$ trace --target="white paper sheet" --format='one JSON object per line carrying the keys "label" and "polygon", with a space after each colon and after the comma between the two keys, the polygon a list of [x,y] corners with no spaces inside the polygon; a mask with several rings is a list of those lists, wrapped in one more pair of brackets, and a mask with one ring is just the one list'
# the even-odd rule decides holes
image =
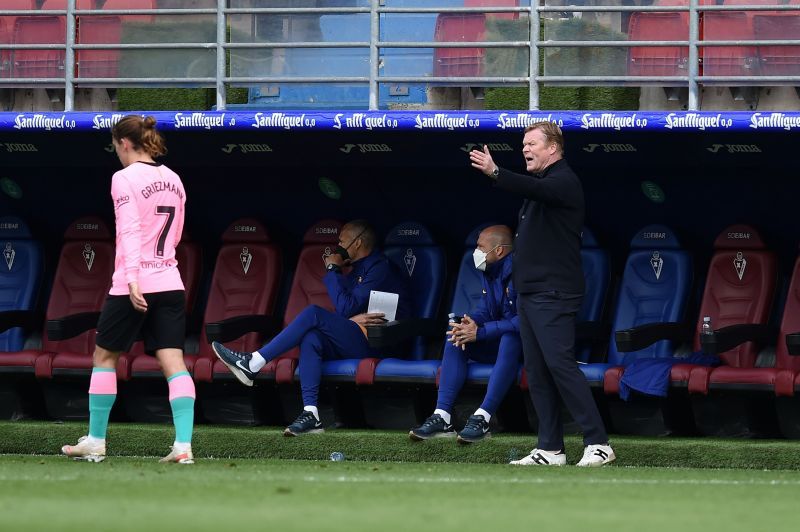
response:
{"label": "white paper sheet", "polygon": [[370,296],[367,313],[383,313],[386,320],[391,321],[395,320],[396,313],[399,299],[399,295],[395,293],[390,293],[372,290]]}

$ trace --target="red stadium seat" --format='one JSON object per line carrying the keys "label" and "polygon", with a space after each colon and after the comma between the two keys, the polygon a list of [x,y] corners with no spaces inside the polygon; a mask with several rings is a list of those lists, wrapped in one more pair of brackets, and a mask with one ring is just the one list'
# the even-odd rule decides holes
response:
{"label": "red stadium seat", "polygon": [[[71,224],[64,237],[65,242],[61,250],[46,313],[48,333],[42,339],[42,355],[36,359],[36,376],[43,380],[48,413],[55,418],[84,418],[88,413],[85,403],[89,376],[93,365],[92,356],[95,346],[95,324],[109,291],[115,260],[114,235],[104,221],[94,217],[80,218]],[[119,379],[127,378],[128,368],[118,366],[117,375]]]}
{"label": "red stadium seat", "polygon": [[[702,350],[700,334],[704,316],[710,317],[714,331],[733,325],[764,324],[768,322],[774,298],[777,275],[776,257],[766,247],[757,230],[745,225],[735,225],[727,228],[718,236],[714,244],[715,252],[710,263],[694,338],[694,351]],[[709,377],[713,368],[680,364],[672,367],[671,380],[673,386],[688,386],[690,393],[708,393]],[[723,364],[734,368],[753,368],[758,350],[757,344],[747,342],[719,354]]]}
{"label": "red stadium seat", "polygon": [[[687,66],[689,54],[688,47],[672,46],[660,46],[656,47],[630,47],[628,74],[634,76],[686,76],[688,72]],[[629,22],[629,41],[646,40],[688,40],[689,34],[688,13],[674,12],[647,12],[643,13],[632,13]],[[688,5],[688,0],[659,0],[655,5],[665,6]]]}
{"label": "red stadium seat", "polygon": [[[13,37],[15,44],[57,44],[66,45],[66,17],[62,15],[41,15],[39,16],[24,16],[18,17],[15,24]],[[65,61],[65,50],[52,49],[50,50],[16,50],[13,55],[12,77],[24,78],[59,78],[64,77]],[[46,0],[41,7],[41,11],[66,10],[66,0]],[[92,0],[76,0],[76,9],[92,9]]]}
{"label": "red stadium seat", "polygon": [[[82,44],[119,44],[121,40],[123,22],[148,22],[152,21],[152,15],[84,15],[79,17],[78,32],[78,41]],[[91,78],[118,77],[120,52],[117,48],[108,50],[81,50],[77,52],[76,65],[79,78]],[[101,9],[108,10],[137,9],[154,9],[154,0],[107,0]]]}
{"label": "red stadium seat", "polygon": [[[230,327],[230,320],[257,319],[274,315],[282,264],[281,253],[278,247],[272,243],[266,228],[256,220],[247,218],[234,221],[222,235],[222,246],[218,253],[209,291],[204,320],[205,327],[201,333],[200,345],[194,372],[196,381],[210,381],[219,377],[233,377],[223,364],[214,365],[217,359],[211,348],[207,333],[210,324],[224,323]],[[263,332],[249,332],[223,341],[226,346],[237,351],[253,351],[262,345],[264,337]]]}
{"label": "red stadium seat", "polygon": [[[464,13],[458,14],[442,13],[437,16],[435,29],[434,40],[441,42],[473,42],[480,43],[484,42],[486,14],[478,13],[470,14]],[[450,77],[467,76],[480,76],[483,71],[484,48],[434,48],[434,76],[446,76]]]}
{"label": "red stadium seat", "polygon": [[[321,220],[310,227],[306,232],[303,238],[303,246],[300,252],[285,311],[282,325],[285,327],[294,320],[299,313],[309,305],[316,305],[331,311],[335,311],[323,281],[325,273],[324,257],[331,254],[332,249],[337,245],[342,223],[335,220]],[[293,382],[299,354],[299,349],[295,348],[272,362],[274,366],[276,382],[280,384]]]}
{"label": "red stadium seat", "polygon": [[[754,12],[753,18],[754,35],[756,39],[770,40],[787,39],[797,39],[800,34],[800,12]],[[765,76],[795,76],[800,75],[800,46],[762,45],[757,48],[761,63],[761,74]],[[800,4],[800,0],[791,0],[789,4]]]}
{"label": "red stadium seat", "polygon": [[[464,7],[519,7],[519,0],[464,0]],[[519,18],[519,12],[515,12],[511,13],[487,13],[486,18],[494,18],[511,20],[515,20]]]}
{"label": "red stadium seat", "polygon": [[[324,256],[330,253],[338,242],[341,223],[333,220],[323,220],[315,224],[305,233],[297,264],[295,268],[282,323],[285,328],[307,305],[315,304],[327,309],[334,310],[322,278],[325,273]],[[217,386],[206,388],[202,402],[204,415],[209,421],[248,424],[266,421],[264,416],[272,416],[268,422],[283,423],[281,400],[274,387],[256,386],[252,395],[237,382],[229,385],[235,388],[219,391]],[[272,377],[279,384],[293,383],[299,351],[294,349],[269,362],[259,373],[259,381],[266,380]],[[214,357],[213,378],[215,382],[232,379],[231,374],[222,362]],[[234,349],[251,351],[260,347],[267,338],[259,337],[257,342],[249,343],[246,348],[233,347]],[[202,377],[201,370],[206,361],[201,359],[195,372],[196,377]],[[271,406],[268,412],[262,408],[267,403]],[[287,406],[286,410],[292,410],[289,417],[297,412]],[[212,306],[210,296],[207,309]]]}
{"label": "red stadium seat", "polygon": [[[0,16],[0,44],[13,44],[14,30],[17,18],[16,16]],[[5,10],[35,10],[35,0],[4,0],[2,7]],[[12,50],[0,50],[0,78],[9,77],[11,70]]]}

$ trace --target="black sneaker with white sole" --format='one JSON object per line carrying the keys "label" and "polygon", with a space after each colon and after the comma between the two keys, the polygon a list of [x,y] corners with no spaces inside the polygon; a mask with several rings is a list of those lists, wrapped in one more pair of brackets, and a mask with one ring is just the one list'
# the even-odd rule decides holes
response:
{"label": "black sneaker with white sole", "polygon": [[445,422],[441,415],[437,414],[433,414],[420,426],[412,429],[409,433],[411,440],[416,441],[423,441],[431,438],[444,437],[454,437],[456,433],[452,425]]}
{"label": "black sneaker with white sole", "polygon": [[305,410],[284,430],[284,436],[291,437],[305,434],[318,433],[324,432],[321,421],[316,418],[312,412]]}
{"label": "black sneaker with white sole", "polygon": [[473,415],[468,418],[468,420],[462,431],[458,433],[457,442],[463,444],[468,444],[477,442],[492,434],[489,431],[489,422],[481,415]]}
{"label": "black sneaker with white sole", "polygon": [[215,340],[212,344],[212,348],[216,355],[228,368],[237,379],[243,384],[247,386],[252,386],[257,373],[250,370],[249,363],[252,358],[252,353],[246,353],[234,351],[217,342]]}

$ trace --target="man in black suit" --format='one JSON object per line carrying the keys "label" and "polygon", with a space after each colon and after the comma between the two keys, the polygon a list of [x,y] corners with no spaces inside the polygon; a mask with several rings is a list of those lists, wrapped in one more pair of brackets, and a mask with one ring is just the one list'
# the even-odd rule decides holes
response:
{"label": "man in black suit", "polygon": [[491,178],[496,187],[524,196],[514,243],[513,281],[518,293],[518,310],[525,365],[531,398],[539,418],[538,444],[528,456],[510,463],[516,465],[562,465],[566,464],[559,396],[583,431],[585,451],[577,466],[598,467],[613,461],[615,456],[588,384],[575,359],[575,317],[580,308],[584,292],[584,280],[580,255],[581,235],[584,219],[584,199],[581,182],[563,157],[564,142],[560,128],[552,122],[539,122],[525,128],[522,151],[528,171],[532,176],[514,173],[496,166],[487,147],[469,152],[472,166]]}

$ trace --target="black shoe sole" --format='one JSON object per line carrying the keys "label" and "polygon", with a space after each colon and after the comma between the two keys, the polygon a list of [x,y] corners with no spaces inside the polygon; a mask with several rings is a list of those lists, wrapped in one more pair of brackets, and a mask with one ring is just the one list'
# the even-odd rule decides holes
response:
{"label": "black shoe sole", "polygon": [[439,432],[434,434],[430,436],[421,436],[417,434],[416,435],[413,431],[409,431],[409,436],[412,441],[424,441],[429,439],[442,438],[448,438],[456,436],[456,432]]}
{"label": "black shoe sole", "polygon": [[457,443],[464,445],[468,445],[470,444],[479,442],[487,438],[491,437],[491,432],[486,432],[482,437],[478,438],[469,439],[461,436],[457,436]]}

